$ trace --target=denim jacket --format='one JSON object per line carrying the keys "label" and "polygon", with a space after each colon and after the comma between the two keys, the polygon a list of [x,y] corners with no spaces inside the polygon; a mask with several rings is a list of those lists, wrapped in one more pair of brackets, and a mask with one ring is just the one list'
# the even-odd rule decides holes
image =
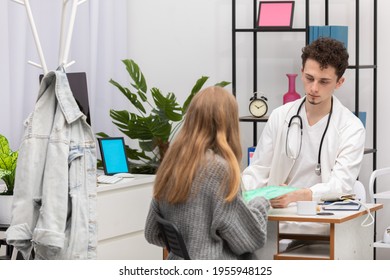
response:
{"label": "denim jacket", "polygon": [[29,259],[33,247],[36,259],[96,259],[97,235],[96,196],[96,140],[90,126],[87,124],[85,115],[81,112],[73,96],[65,73],[60,71],[52,71],[43,78],[34,110],[27,120],[23,139],[19,152],[17,164],[11,225],[6,233],[7,243],[14,246],[20,251],[25,259]]}

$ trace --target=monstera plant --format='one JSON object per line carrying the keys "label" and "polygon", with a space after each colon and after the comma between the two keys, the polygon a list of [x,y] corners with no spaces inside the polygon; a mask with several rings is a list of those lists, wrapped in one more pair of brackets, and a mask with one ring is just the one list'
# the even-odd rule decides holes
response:
{"label": "monstera plant", "polygon": [[18,152],[10,149],[9,143],[6,137],[0,134],[0,180],[3,180],[7,188],[2,192],[0,192],[0,195],[13,195],[15,176],[16,165],[18,156]]}
{"label": "monstera plant", "polygon": [[[116,87],[129,101],[131,105],[131,110],[110,110],[110,116],[119,130],[131,139],[138,141],[138,147],[131,147],[126,144],[126,152],[130,165],[130,172],[135,173],[154,174],[163,158],[169,146],[170,142],[180,127],[188,107],[194,96],[200,91],[207,81],[209,77],[203,76],[197,80],[185,101],[183,105],[179,105],[174,93],[163,94],[160,89],[153,87],[149,89],[145,78],[137,63],[130,59],[122,60],[130,77],[131,82],[128,88],[111,79],[110,83]],[[224,81],[214,84],[223,87],[231,83]],[[96,134],[100,137],[110,137],[106,133],[102,132]]]}

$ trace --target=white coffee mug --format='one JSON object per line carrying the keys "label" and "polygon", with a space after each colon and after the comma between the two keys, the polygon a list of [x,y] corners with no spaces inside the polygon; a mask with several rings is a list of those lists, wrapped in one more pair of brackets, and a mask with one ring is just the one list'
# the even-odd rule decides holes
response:
{"label": "white coffee mug", "polygon": [[317,202],[315,201],[297,201],[297,214],[300,215],[316,215],[317,211]]}

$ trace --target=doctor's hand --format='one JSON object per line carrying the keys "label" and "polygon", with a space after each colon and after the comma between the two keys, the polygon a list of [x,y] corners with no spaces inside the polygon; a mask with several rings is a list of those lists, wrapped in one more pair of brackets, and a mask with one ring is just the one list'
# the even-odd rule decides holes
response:
{"label": "doctor's hand", "polygon": [[312,199],[312,191],[309,189],[300,189],[295,191],[294,191],[278,197],[270,200],[271,206],[274,208],[286,208],[291,202],[302,201],[311,201]]}

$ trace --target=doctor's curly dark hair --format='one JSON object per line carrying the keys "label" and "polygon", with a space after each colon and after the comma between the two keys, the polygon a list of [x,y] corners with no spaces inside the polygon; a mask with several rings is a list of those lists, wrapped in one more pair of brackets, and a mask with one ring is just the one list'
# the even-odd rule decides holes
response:
{"label": "doctor's curly dark hair", "polygon": [[339,41],[332,38],[324,37],[319,38],[303,48],[301,57],[302,59],[302,67],[304,67],[307,59],[311,59],[317,61],[320,65],[321,69],[325,69],[329,66],[335,67],[337,78],[338,81],[342,77],[345,71],[348,66],[348,61],[349,55],[343,43]]}

